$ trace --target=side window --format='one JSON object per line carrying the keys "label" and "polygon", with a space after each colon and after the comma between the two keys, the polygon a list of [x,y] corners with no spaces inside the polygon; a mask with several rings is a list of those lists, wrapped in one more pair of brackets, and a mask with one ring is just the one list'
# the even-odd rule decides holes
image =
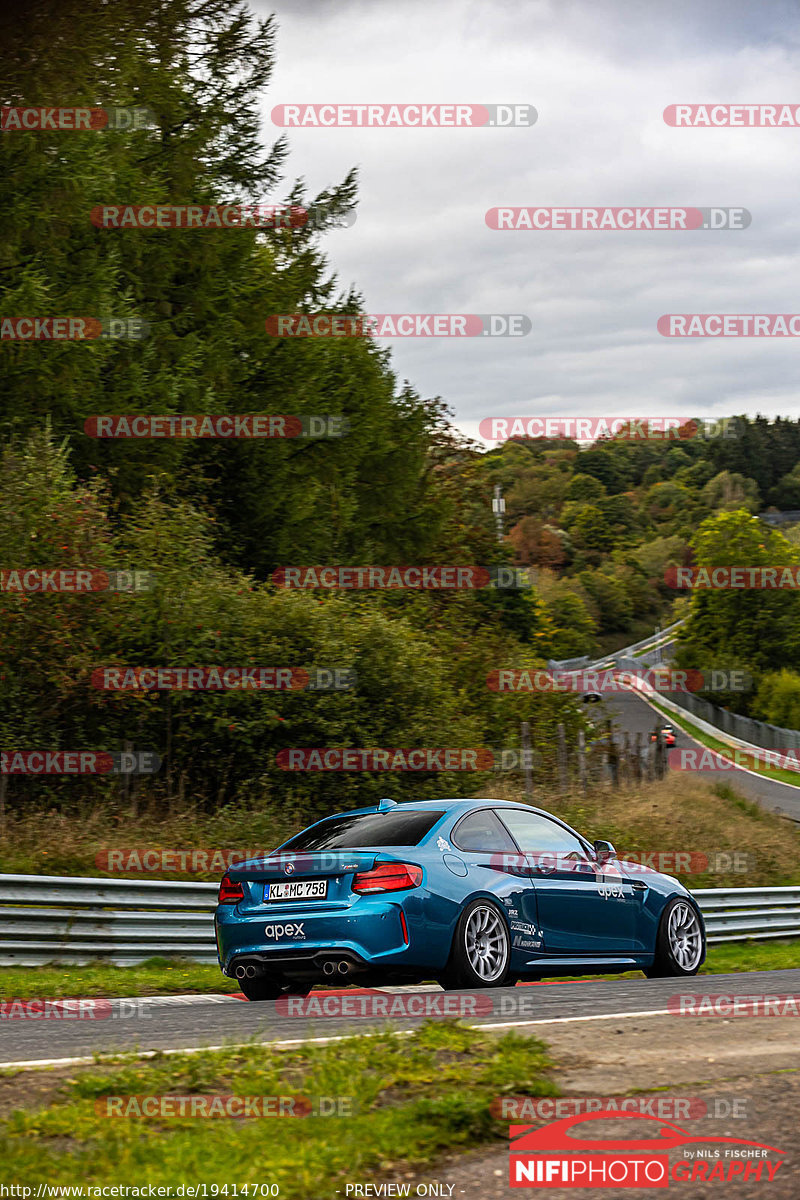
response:
{"label": "side window", "polygon": [[470,814],[463,818],[454,831],[451,840],[457,848],[467,851],[487,851],[507,853],[517,853],[513,841],[493,810],[485,809]]}
{"label": "side window", "polygon": [[584,861],[587,857],[587,851],[578,838],[560,825],[538,814],[515,809],[509,809],[502,812],[502,820],[513,835],[521,850],[525,853],[554,852],[571,857],[575,855]]}

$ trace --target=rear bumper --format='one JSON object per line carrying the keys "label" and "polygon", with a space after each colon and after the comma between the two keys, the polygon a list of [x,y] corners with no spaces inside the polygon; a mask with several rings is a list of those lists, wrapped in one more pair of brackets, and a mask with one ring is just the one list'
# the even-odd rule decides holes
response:
{"label": "rear bumper", "polygon": [[431,966],[431,945],[425,945],[420,927],[413,914],[406,913],[406,926],[410,933],[409,944],[405,941],[400,914],[404,907],[402,902],[362,898],[358,902],[358,912],[348,909],[309,912],[309,907],[280,911],[279,915],[224,905],[217,909],[215,924],[219,962],[224,973],[234,975],[236,962],[243,958],[258,965],[262,973],[273,973],[301,978],[326,978],[325,963],[348,962],[352,975],[384,970]]}
{"label": "rear bumper", "polygon": [[352,982],[355,977],[361,978],[374,973],[374,966],[352,950],[327,949],[315,951],[234,953],[230,959],[226,973],[236,978],[236,968],[241,965],[254,967],[257,975],[279,975],[288,979],[335,983]]}

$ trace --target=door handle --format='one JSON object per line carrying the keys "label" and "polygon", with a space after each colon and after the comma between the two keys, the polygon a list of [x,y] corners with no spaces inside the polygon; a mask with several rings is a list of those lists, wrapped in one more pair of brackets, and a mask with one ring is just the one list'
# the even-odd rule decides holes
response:
{"label": "door handle", "polygon": [[633,880],[632,885],[633,889],[637,891],[642,891],[646,890],[647,886],[643,881],[639,880]]}

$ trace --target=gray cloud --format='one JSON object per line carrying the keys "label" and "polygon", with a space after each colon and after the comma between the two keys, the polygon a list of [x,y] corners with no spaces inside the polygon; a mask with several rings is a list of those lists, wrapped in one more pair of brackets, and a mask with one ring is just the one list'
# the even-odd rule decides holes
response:
{"label": "gray cloud", "polygon": [[[289,175],[304,176],[312,193],[340,179],[353,164],[362,172],[357,224],[328,234],[323,245],[344,287],[355,284],[371,312],[526,312],[534,325],[525,339],[391,339],[395,370],[426,395],[439,394],[456,410],[458,426],[475,436],[480,418],[491,415],[717,415],[735,412],[800,414],[795,386],[798,339],[665,339],[656,332],[657,317],[668,312],[800,312],[797,290],[799,217],[796,196],[797,129],[672,129],[661,120],[665,105],[677,102],[799,102],[800,22],[796,6],[781,2],[638,5],[602,2],[408,2],[295,3],[278,6],[278,60],[273,84],[264,100],[265,139],[274,141],[271,108],[284,102],[526,102],[536,105],[540,121],[529,129],[303,129],[290,131]],[[486,227],[483,214],[492,206],[525,205],[743,205],[753,214],[750,228],[737,232],[496,232]]]}

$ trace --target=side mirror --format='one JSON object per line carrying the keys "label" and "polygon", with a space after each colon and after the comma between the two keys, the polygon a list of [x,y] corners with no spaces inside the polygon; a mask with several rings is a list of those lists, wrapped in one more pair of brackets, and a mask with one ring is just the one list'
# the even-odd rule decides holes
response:
{"label": "side mirror", "polygon": [[616,857],[616,852],[613,844],[605,840],[596,840],[593,844],[598,860],[602,862]]}

